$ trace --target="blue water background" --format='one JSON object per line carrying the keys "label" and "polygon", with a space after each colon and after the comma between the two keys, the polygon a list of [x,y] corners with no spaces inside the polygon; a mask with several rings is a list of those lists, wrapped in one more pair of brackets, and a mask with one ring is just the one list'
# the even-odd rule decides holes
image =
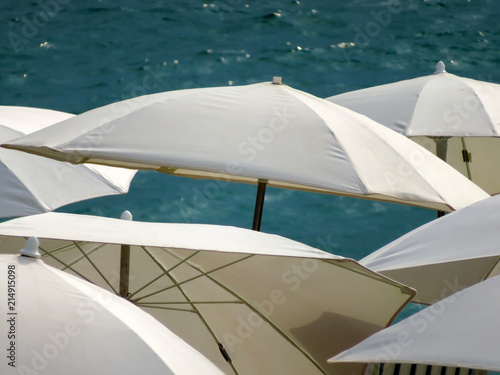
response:
{"label": "blue water background", "polygon": [[[370,86],[431,74],[437,61],[444,61],[449,72],[466,77],[494,82],[500,82],[499,64],[500,10],[498,1],[448,0],[327,1],[323,0],[285,1],[256,1],[224,0],[209,2],[191,0],[151,1],[1,0],[0,8],[0,104],[48,108],[78,114],[93,108],[135,96],[170,90],[214,86],[240,85],[271,80],[273,76],[281,76],[287,85],[323,97]],[[436,212],[407,206],[304,192],[269,188],[265,200],[262,231],[281,235],[347,257],[359,259],[416,227],[435,218]],[[62,207],[59,211],[118,217],[124,209],[130,210],[137,221],[185,222],[233,225],[247,228],[251,227],[256,186],[240,184],[221,185],[215,181],[194,180],[141,171],[135,176],[129,194],[91,200]],[[410,307],[405,314],[415,311],[416,307]]]}

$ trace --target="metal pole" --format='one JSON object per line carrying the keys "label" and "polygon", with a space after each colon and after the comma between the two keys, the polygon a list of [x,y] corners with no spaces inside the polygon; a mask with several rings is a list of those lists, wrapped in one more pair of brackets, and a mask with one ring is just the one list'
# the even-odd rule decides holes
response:
{"label": "metal pole", "polygon": [[[119,291],[119,295],[125,298],[128,298],[129,294],[130,264],[130,249],[131,249],[130,245],[121,245],[120,264],[120,272]],[[121,216],[121,219],[131,221],[133,218],[132,214],[128,211],[124,211]]]}
{"label": "metal pole", "polygon": [[[448,138],[446,137],[435,137],[434,140],[436,144],[436,155],[442,160],[446,162],[447,152]],[[445,212],[441,211],[437,211],[437,218],[441,217],[445,215]]]}
{"label": "metal pole", "polygon": [[258,184],[256,200],[255,207],[253,223],[252,228],[253,230],[260,231],[261,222],[264,202],[264,199],[266,187],[267,182],[259,181]]}
{"label": "metal pole", "polygon": [[129,286],[130,264],[130,245],[121,245],[120,271],[120,278],[119,295],[127,299],[129,292]]}
{"label": "metal pole", "polygon": [[468,151],[466,147],[465,141],[464,137],[461,137],[462,146],[463,150],[462,149],[463,160],[466,165],[467,175],[468,179],[472,181],[471,171],[470,169],[471,155]]}
{"label": "metal pole", "polygon": [[444,137],[435,137],[434,140],[436,144],[436,155],[441,159],[446,162],[447,154],[447,146],[448,138]]}

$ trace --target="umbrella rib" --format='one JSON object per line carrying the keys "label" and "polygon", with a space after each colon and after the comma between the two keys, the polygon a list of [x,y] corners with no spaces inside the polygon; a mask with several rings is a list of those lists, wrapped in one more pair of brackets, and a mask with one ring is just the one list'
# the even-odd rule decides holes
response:
{"label": "umbrella rib", "polygon": [[91,283],[95,284],[90,280],[67,264],[52,254],[51,251],[48,251],[39,246],[39,249],[43,251],[46,255],[52,258],[63,265],[65,267],[64,270],[69,269],[83,279]]}
{"label": "umbrella rib", "polygon": [[[170,270],[164,271],[163,269],[156,261],[152,256],[152,258],[162,271],[163,273],[158,276],[141,287],[129,296],[129,300],[130,299],[135,295],[147,287],[155,282],[166,274],[185,262],[192,257],[196,255],[199,251],[194,252],[194,253],[182,260],[178,263],[169,269]],[[151,254],[148,253],[143,245],[141,247],[151,258]]]}
{"label": "umbrella rib", "polygon": [[[189,297],[182,287],[177,281],[174,276],[169,273],[166,273],[167,278],[168,277],[181,293],[197,315],[202,323],[206,328],[214,340],[217,344],[222,355],[233,370],[236,375],[238,375],[238,372],[232,363],[231,359],[224,348],[223,344],[219,341],[217,337],[201,313],[195,305],[191,301]],[[167,271],[153,256],[146,248],[143,248],[146,253],[154,260],[161,269],[165,272]]]}
{"label": "umbrella rib", "polygon": [[161,274],[150,281],[148,282],[133,293],[132,292],[129,296],[129,300],[130,299],[135,295],[147,287],[152,284],[165,275],[163,272],[162,274]]}
{"label": "umbrella rib", "polygon": [[[257,309],[248,301],[235,291],[220,282],[213,277],[209,274],[237,263],[250,258],[254,256],[254,254],[251,254],[246,257],[240,259],[236,261],[234,261],[210,271],[205,272],[196,266],[187,261],[186,264],[202,274],[201,276],[205,276],[213,282],[215,283],[239,300],[259,316],[265,321],[279,334],[287,341],[298,350],[316,367],[323,373],[326,374],[325,370],[321,367],[313,357],[297,344],[270,319],[264,315]],[[179,256],[165,249],[170,254],[176,257]]]}
{"label": "umbrella rib", "polygon": [[[118,295],[119,294],[107,279],[98,268],[91,260],[81,247],[75,241],[75,245],[80,251],[87,260],[98,273],[103,279],[106,283],[113,291],[114,293]],[[103,243],[102,246],[94,248],[89,252],[92,253],[94,252],[103,246],[105,245]],[[84,258],[79,258],[82,259]]]}
{"label": "umbrella rib", "polygon": [[188,309],[176,308],[168,307],[144,305],[139,305],[143,308],[161,309],[165,310],[176,311],[185,312],[196,313],[196,311],[191,309],[192,310]]}
{"label": "umbrella rib", "polygon": [[498,257],[491,267],[488,270],[485,274],[481,281],[483,281],[487,280],[490,276],[490,275],[496,267],[500,261],[500,257]]}
{"label": "umbrella rib", "polygon": [[[50,251],[48,251],[40,247],[46,254],[54,259],[60,263],[65,267],[60,270],[70,270],[85,280],[91,283],[96,284],[84,276],[73,268],[72,266],[80,261],[85,258],[89,261],[89,262],[114,292],[115,294],[119,294],[117,292],[100,271],[80,247],[79,242],[73,241],[72,243]],[[72,262],[67,264],[63,261],[56,257],[53,253],[55,252],[57,253],[63,251],[67,248],[73,247],[74,246],[80,250],[84,256],[81,256]],[[106,244],[100,244],[91,249],[88,254],[91,254],[103,247]]]}
{"label": "umbrella rib", "polygon": [[[246,306],[260,317],[266,322],[279,334],[287,341],[298,350],[315,366],[324,374],[326,374],[325,371],[313,357],[297,344],[282,330],[276,325],[273,321],[263,314],[252,304],[238,293],[220,282],[212,276],[208,274],[205,276],[218,285],[232,295],[242,301]],[[196,270],[202,272],[199,268],[193,265],[188,262],[187,264]]]}
{"label": "umbrella rib", "polygon": [[146,302],[140,306],[144,306],[146,304],[160,305],[173,304],[225,304],[243,304],[244,302],[240,300],[235,300],[237,301],[193,301],[185,302],[187,301],[182,301],[172,302],[174,301],[166,302]]}
{"label": "umbrella rib", "polygon": [[49,250],[43,250],[47,253],[54,254],[65,251],[72,248],[73,247],[75,243],[80,243],[77,241],[71,241],[71,243]]}
{"label": "umbrella rib", "polygon": [[[72,241],[72,243],[56,249],[47,252],[51,254],[55,252],[57,253],[63,251],[67,248],[71,249],[73,246],[79,247],[79,244],[83,242]],[[85,258],[82,256],[79,257],[66,265],[64,262],[60,261],[62,263],[67,267],[71,269],[71,265],[72,266],[80,261]],[[89,250],[88,254],[91,254],[96,251],[103,247],[106,244],[102,244],[98,245],[93,248]],[[55,259],[60,260],[58,259],[54,257]]]}
{"label": "umbrella rib", "polygon": [[[329,264],[333,265],[368,278],[394,286],[393,281],[389,278],[381,274],[375,273],[374,275],[371,271],[367,273],[365,266],[362,266],[362,269],[354,268],[348,266],[349,263],[358,263],[351,259],[346,258],[342,260],[322,259],[319,261]],[[408,294],[414,296],[415,292],[413,289],[402,284],[399,284],[399,288],[403,294]]]}
{"label": "umbrella rib", "polygon": [[[191,278],[178,283],[179,286],[197,279],[201,277],[206,276],[210,273],[214,272],[232,265],[247,259],[254,256],[252,254],[245,257],[224,265],[216,268],[209,271],[204,272],[199,270],[200,274]],[[132,301],[136,303],[143,299],[176,287],[176,284],[159,290],[144,296],[138,298]],[[158,263],[156,259],[145,249],[144,249],[164,272],[167,272],[162,265]],[[174,253],[172,255],[177,257]],[[164,274],[168,275],[167,273]]]}

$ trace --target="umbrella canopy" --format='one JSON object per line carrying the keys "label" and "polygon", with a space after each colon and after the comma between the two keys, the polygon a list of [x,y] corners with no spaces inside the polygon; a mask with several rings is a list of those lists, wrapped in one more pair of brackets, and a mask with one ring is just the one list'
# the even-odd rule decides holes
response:
{"label": "umbrella canopy", "polygon": [[369,268],[412,287],[418,291],[414,301],[423,303],[430,304],[464,288],[500,273],[500,250],[498,246],[500,239],[500,196],[494,196],[424,225],[392,242],[362,259],[360,263]]}
{"label": "umbrella canopy", "polygon": [[[0,275],[5,284],[0,291],[3,302],[0,308],[4,321],[0,329],[7,350],[0,366],[1,374],[88,375],[130,374],[135,375],[140,373],[155,374],[223,374],[220,370],[207,359],[148,314],[125,300],[87,282],[45,264],[39,259],[19,255],[1,254],[0,259]],[[22,253],[33,255],[36,248],[36,238],[31,238],[29,242],[35,242],[35,248],[29,248],[33,243],[27,244],[28,248],[23,249]],[[2,251],[7,249],[1,244]]]}
{"label": "umbrella canopy", "polygon": [[[2,182],[0,189],[0,217],[9,217],[30,215],[50,211],[67,204],[96,197],[117,194],[127,193],[131,181],[136,171],[126,169],[84,165],[77,166],[10,150],[0,149],[0,178]],[[53,124],[73,117],[72,114],[37,108],[0,106],[0,143],[4,143],[41,129]]]}
{"label": "umbrella canopy", "polygon": [[[347,349],[390,323],[397,313],[414,295],[413,291],[361,266],[355,261],[321,251],[282,237],[239,228],[212,225],[152,223],[78,215],[49,213],[12,220],[0,224],[1,240],[12,248],[19,238],[5,236],[37,236],[40,240],[40,248],[45,261],[123,295],[150,313],[229,374],[325,374],[345,373],[345,369],[327,365],[326,361],[330,354]],[[123,277],[123,268],[128,268],[127,277]],[[125,262],[123,254],[129,254]]]}
{"label": "umbrella canopy", "polygon": [[431,75],[355,91],[330,97],[326,99],[363,114],[388,127],[412,139],[439,156],[490,194],[500,193],[500,175],[495,172],[500,161],[500,110],[497,104],[500,100],[500,85],[461,77],[447,73],[443,62],[437,62],[435,73]]}
{"label": "umbrella canopy", "polygon": [[485,198],[487,194],[429,152],[411,141],[363,116],[321,99],[279,83],[268,82],[251,85],[182,90],[143,96],[98,108],[3,146],[74,163],[94,163],[131,168],[154,169],[170,174],[200,178],[211,178],[306,190],[408,204],[444,211],[451,211]]}
{"label": "umbrella canopy", "polygon": [[495,277],[462,291],[443,300],[394,325],[375,334],[356,346],[330,359],[331,363],[346,362],[355,362],[425,364],[466,368],[490,371],[500,371],[500,359],[498,355],[500,322],[498,318],[498,312],[500,308],[499,292],[500,288],[500,277]]}

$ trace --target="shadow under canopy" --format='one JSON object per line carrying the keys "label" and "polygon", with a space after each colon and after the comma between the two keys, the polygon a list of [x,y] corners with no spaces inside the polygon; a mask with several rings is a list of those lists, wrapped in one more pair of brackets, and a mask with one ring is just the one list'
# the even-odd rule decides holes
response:
{"label": "shadow under canopy", "polygon": [[[24,237],[37,236],[44,261],[70,273],[75,274],[126,298],[150,313],[161,322],[229,374],[285,373],[290,374],[337,374],[338,367],[325,362],[332,352],[345,350],[371,334],[387,326],[414,295],[414,291],[361,266],[356,261],[331,254],[282,237],[245,229],[212,225],[152,223],[69,214],[46,213],[0,223],[0,237],[3,251],[17,248]],[[129,271],[125,281],[120,266],[123,262],[123,245],[127,246]]]}

